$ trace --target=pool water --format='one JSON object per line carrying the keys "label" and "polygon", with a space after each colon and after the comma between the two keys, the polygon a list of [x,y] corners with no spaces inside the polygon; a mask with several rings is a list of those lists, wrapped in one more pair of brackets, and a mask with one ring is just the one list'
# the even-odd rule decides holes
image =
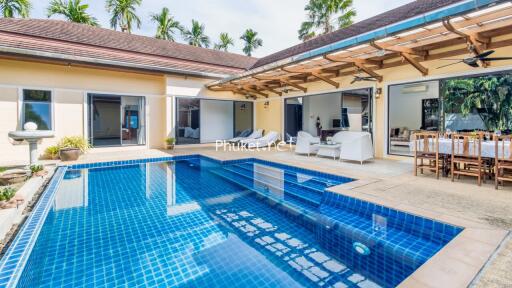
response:
{"label": "pool water", "polygon": [[234,161],[221,163],[200,156],[183,160],[67,171],[56,193],[52,209],[48,215],[18,283],[18,287],[133,287],[137,286],[186,287],[395,287],[460,232],[460,228],[436,222],[330,192],[325,192],[327,188],[353,180],[259,160]]}

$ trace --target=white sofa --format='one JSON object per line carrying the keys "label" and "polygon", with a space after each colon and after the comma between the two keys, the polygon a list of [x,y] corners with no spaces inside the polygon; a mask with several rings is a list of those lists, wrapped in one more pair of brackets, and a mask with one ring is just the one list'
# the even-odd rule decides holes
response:
{"label": "white sofa", "polygon": [[316,153],[318,151],[318,147],[314,145],[320,143],[320,139],[319,137],[315,137],[308,133],[303,131],[299,131],[297,135],[295,149],[295,153],[298,154],[307,154],[308,156],[312,153]]}
{"label": "white sofa", "polygon": [[369,160],[374,158],[374,153],[372,141],[370,133],[366,132],[341,131],[333,136],[333,141],[341,144],[340,160],[345,160],[358,161],[362,164],[364,161]]}

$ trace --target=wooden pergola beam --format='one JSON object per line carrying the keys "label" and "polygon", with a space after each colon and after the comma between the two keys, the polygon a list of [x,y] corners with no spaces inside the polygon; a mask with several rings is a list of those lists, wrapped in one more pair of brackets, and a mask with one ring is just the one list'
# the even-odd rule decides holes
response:
{"label": "wooden pergola beam", "polygon": [[279,79],[279,81],[289,86],[291,86],[298,89],[303,91],[305,93],[307,92],[307,88],[305,87],[292,82],[284,79]]}
{"label": "wooden pergola beam", "polygon": [[[445,19],[441,22],[446,30],[459,36],[464,38],[469,46],[471,52],[476,56],[484,52],[490,42],[490,39],[481,36],[477,33],[473,33],[463,32],[455,28],[450,21],[450,19]],[[484,61],[480,61],[484,68],[489,65]]]}
{"label": "wooden pergola beam", "polygon": [[340,84],[341,83],[332,80],[324,76],[317,72],[311,72],[311,74],[312,76],[333,86],[336,88],[339,88]]}
{"label": "wooden pergola beam", "polygon": [[[404,47],[396,48],[399,46],[387,46],[380,43],[372,42],[371,41],[370,45],[377,49],[395,52],[399,53],[402,58],[410,64],[416,69],[424,76],[428,75],[428,68],[427,68],[422,65],[411,55],[414,55],[410,53],[403,49]],[[426,53],[425,56],[427,55]]]}
{"label": "wooden pergola beam", "polygon": [[262,88],[262,90],[266,90],[271,92],[280,96],[282,96],[282,92],[278,91],[267,85],[263,84],[254,84],[257,86]]}
{"label": "wooden pergola beam", "polygon": [[243,91],[246,91],[263,96],[263,97],[267,98],[270,96],[267,94],[262,92],[247,86],[248,85],[244,86],[242,86],[244,87],[240,89]]}
{"label": "wooden pergola beam", "polygon": [[305,93],[307,92],[307,88],[298,84],[292,82],[287,79],[284,79],[287,77],[275,77],[257,76],[253,76],[253,78],[260,80],[273,80],[278,81],[289,86],[291,86],[300,90],[304,92]]}
{"label": "wooden pergola beam", "polygon": [[290,73],[303,73],[307,75],[310,75],[333,86],[338,89],[340,85],[341,84],[328,78],[324,76],[319,73],[322,69],[323,68],[317,68],[305,70],[296,70],[284,67],[283,66],[282,70]]}
{"label": "wooden pergola beam", "polygon": [[412,55],[415,55],[423,57],[427,57],[428,55],[428,51],[423,51],[407,47],[402,46],[398,46],[388,45],[381,43],[371,42],[370,45],[376,49],[389,51],[399,53],[404,53]]}
{"label": "wooden pergola beam", "polygon": [[366,64],[373,65],[380,67],[383,65],[382,61],[369,59],[352,58],[344,57],[339,57],[335,55],[324,55],[324,59],[334,62],[354,63]]}

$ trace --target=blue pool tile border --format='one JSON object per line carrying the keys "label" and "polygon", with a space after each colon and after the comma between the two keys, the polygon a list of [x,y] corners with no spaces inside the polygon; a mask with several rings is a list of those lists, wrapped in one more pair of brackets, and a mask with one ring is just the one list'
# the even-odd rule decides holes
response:
{"label": "blue pool tile border", "polygon": [[202,158],[203,159],[207,159],[211,161],[225,165],[249,162],[264,164],[278,168],[285,168],[294,172],[301,172],[310,174],[316,176],[338,181],[345,183],[357,180],[355,179],[342,176],[313,170],[285,164],[277,163],[275,162],[252,157],[232,160],[220,160],[200,154],[191,154],[189,155],[173,156],[150,158],[130,160],[114,161],[67,165],[68,169],[71,170],[98,168],[127,165],[132,165],[150,163],[182,160]]}
{"label": "blue pool tile border", "polygon": [[57,168],[52,178],[35,206],[5,254],[0,261],[0,287],[15,287],[21,275],[46,218],[52,206],[51,204],[56,193],[55,193],[68,168],[65,165]]}
{"label": "blue pool tile border", "polygon": [[192,155],[173,156],[149,158],[130,160],[113,161],[103,162],[88,163],[80,164],[62,165],[68,167],[69,170],[87,169],[94,168],[99,168],[115,166],[131,165],[140,164],[169,161],[178,160],[190,159],[199,158],[204,156],[197,154],[190,154]]}

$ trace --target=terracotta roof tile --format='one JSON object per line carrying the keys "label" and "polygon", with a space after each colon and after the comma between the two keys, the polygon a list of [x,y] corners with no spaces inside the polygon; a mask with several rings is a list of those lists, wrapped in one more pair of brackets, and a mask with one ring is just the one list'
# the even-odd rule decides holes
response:
{"label": "terracotta roof tile", "polygon": [[243,71],[253,65],[257,59],[241,55],[203,48],[142,36],[58,20],[28,19],[16,19],[0,18],[0,46],[4,46],[77,56],[103,60],[120,61],[130,64],[150,65],[175,69],[193,70],[225,74],[232,74]]}

